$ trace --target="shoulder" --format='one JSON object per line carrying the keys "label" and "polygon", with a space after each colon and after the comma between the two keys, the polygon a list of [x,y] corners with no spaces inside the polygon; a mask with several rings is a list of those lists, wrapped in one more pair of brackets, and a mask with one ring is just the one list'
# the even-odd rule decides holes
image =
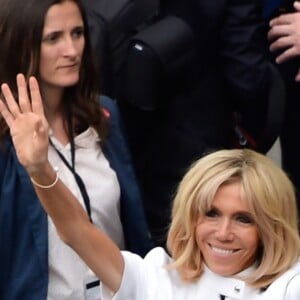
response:
{"label": "shoulder", "polygon": [[[119,113],[118,108],[116,101],[109,97],[105,95],[100,95],[99,100],[102,109],[104,114],[108,120],[109,126],[107,139],[103,146],[103,149],[106,155],[108,156],[109,160],[112,159],[116,162],[126,161],[128,156],[128,148],[125,136],[123,131],[122,124]],[[126,160],[122,159],[126,156]]]}
{"label": "shoulder", "polygon": [[106,116],[109,121],[110,132],[109,136],[111,140],[112,137],[116,137],[121,140],[123,135],[120,116],[118,106],[116,100],[113,99],[105,95],[100,95],[99,100],[99,102],[103,111],[104,115]]}
{"label": "shoulder", "polygon": [[291,280],[288,282],[286,296],[285,300],[289,300],[300,299],[300,272],[297,272],[299,273],[294,276],[293,276]]}
{"label": "shoulder", "polygon": [[[108,120],[109,126],[107,141],[105,145],[104,149],[106,153],[107,154],[111,152],[115,153],[116,150],[120,155],[121,148],[122,149],[126,149],[127,147],[124,143],[124,135],[121,126],[120,118],[116,101],[105,95],[100,95],[99,100],[102,109],[104,114]],[[122,147],[119,147],[121,143]]]}
{"label": "shoulder", "polygon": [[109,97],[105,95],[100,95],[99,100],[100,103],[103,109],[104,109],[104,113],[109,117],[113,117],[117,115],[118,115],[118,110],[117,106],[116,101]]}
{"label": "shoulder", "polygon": [[300,261],[299,261],[287,272],[282,276],[286,276],[287,278],[287,290],[286,294],[287,294],[285,299],[287,300],[300,299]]}
{"label": "shoulder", "polygon": [[172,259],[162,247],[155,247],[146,254],[144,258],[142,258],[138,255],[128,251],[122,251],[122,254],[124,258],[129,264],[143,261],[143,262],[153,266],[158,266],[160,267],[172,262]]}
{"label": "shoulder", "polygon": [[163,266],[172,262],[173,261],[172,259],[166,251],[161,247],[157,247],[153,249],[145,256],[145,261],[149,262],[151,264],[158,266]]}
{"label": "shoulder", "polygon": [[172,262],[172,258],[168,255],[164,249],[160,247],[156,247],[149,251],[147,255],[143,258],[140,257],[140,256],[130,252],[126,251],[122,251],[122,256],[123,254],[124,259],[128,265],[141,264],[150,266],[156,269],[157,268],[164,268],[164,266]]}
{"label": "shoulder", "polygon": [[296,263],[291,267],[291,268],[278,278],[274,281],[266,291],[267,292],[265,293],[269,295],[269,297],[274,297],[274,299],[287,300],[291,300],[300,299],[300,261]]}
{"label": "shoulder", "polygon": [[121,285],[117,295],[116,299],[170,299],[174,297],[168,296],[165,296],[172,292],[172,282],[167,270],[164,267],[170,258],[163,248],[154,248],[146,255],[144,259],[135,254],[125,251],[121,251],[125,262],[125,266]]}
{"label": "shoulder", "polygon": [[[295,278],[298,278],[299,281],[300,277],[300,261],[298,261],[287,271],[281,276],[278,279],[278,281],[284,281],[289,282]],[[300,286],[299,287],[300,289]]]}

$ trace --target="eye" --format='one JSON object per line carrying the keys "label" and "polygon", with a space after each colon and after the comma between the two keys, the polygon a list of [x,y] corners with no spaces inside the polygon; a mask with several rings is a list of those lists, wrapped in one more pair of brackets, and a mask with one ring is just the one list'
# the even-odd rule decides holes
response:
{"label": "eye", "polygon": [[73,37],[79,39],[77,38],[81,38],[84,34],[84,28],[82,27],[78,27],[76,28],[72,31],[72,35]]}
{"label": "eye", "polygon": [[50,33],[43,38],[43,42],[54,43],[57,41],[60,35],[58,32],[54,32]]}
{"label": "eye", "polygon": [[219,216],[219,214],[217,210],[215,209],[211,209],[205,213],[205,216],[211,218],[213,218]]}
{"label": "eye", "polygon": [[241,223],[248,224],[253,224],[254,222],[253,218],[250,216],[246,214],[239,214],[235,217],[236,221],[237,221]]}

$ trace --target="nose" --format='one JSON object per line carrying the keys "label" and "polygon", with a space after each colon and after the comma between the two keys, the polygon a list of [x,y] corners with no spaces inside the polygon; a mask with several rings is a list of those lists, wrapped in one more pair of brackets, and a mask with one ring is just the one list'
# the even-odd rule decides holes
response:
{"label": "nose", "polygon": [[227,219],[223,218],[225,219],[220,219],[220,220],[217,225],[216,234],[216,238],[221,241],[229,241],[233,240],[234,236],[234,234],[231,221],[228,219]]}
{"label": "nose", "polygon": [[78,54],[78,52],[75,41],[71,38],[73,37],[68,37],[65,39],[64,46],[64,55],[70,57],[76,57]]}

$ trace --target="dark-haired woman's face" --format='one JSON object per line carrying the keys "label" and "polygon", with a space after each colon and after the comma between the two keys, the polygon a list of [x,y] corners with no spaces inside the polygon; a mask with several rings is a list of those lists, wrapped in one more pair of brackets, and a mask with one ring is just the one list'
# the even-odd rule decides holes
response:
{"label": "dark-haired woman's face", "polygon": [[66,1],[60,4],[56,4],[50,7],[46,15],[42,38],[39,73],[41,82],[40,83],[42,89],[48,86],[55,87],[66,87],[71,86],[77,83],[79,79],[79,72],[85,43],[84,34],[84,23],[78,6],[72,1]]}

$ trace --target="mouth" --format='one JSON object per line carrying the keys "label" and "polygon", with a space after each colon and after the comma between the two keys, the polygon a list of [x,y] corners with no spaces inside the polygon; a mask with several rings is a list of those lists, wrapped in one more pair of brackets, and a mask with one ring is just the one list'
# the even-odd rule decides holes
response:
{"label": "mouth", "polygon": [[240,250],[241,249],[228,249],[220,247],[217,247],[210,244],[208,244],[211,250],[218,255],[224,256],[228,256],[233,254]]}
{"label": "mouth", "polygon": [[69,68],[73,68],[78,67],[78,63],[75,63],[73,64],[60,66],[59,68],[64,69]]}

